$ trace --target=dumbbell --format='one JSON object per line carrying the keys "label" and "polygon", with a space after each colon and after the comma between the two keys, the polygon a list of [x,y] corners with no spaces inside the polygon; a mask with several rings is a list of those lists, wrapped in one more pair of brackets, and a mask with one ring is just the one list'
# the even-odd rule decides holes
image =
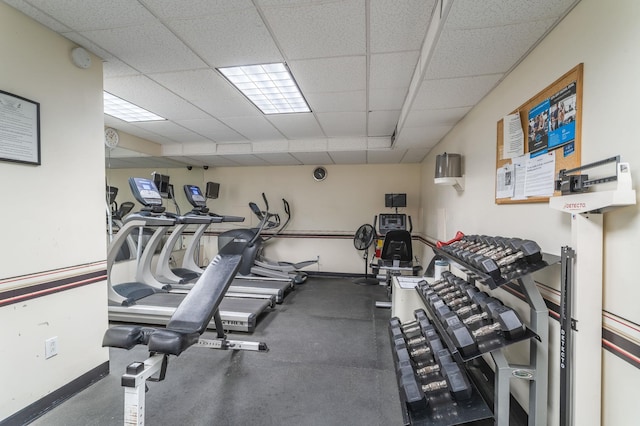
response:
{"label": "dumbbell", "polygon": [[480,321],[488,319],[492,319],[496,320],[495,315],[501,314],[501,311],[497,309],[503,306],[502,302],[497,299],[492,297],[488,297],[480,302],[479,304],[482,308],[483,312],[470,316],[464,319],[463,323],[468,326],[469,325],[474,324]]}
{"label": "dumbbell", "polygon": [[500,246],[495,249],[488,252],[484,253],[487,257],[493,258],[494,260],[500,257],[504,254],[512,254],[514,247],[518,245],[523,239],[517,238],[510,238],[502,242]]}
{"label": "dumbbell", "polygon": [[526,328],[516,313],[512,309],[502,305],[494,309],[494,314],[495,322],[472,331],[470,331],[464,323],[454,324],[448,329],[448,333],[459,350],[464,356],[470,355],[477,351],[477,338],[493,334],[499,332],[508,340],[512,340],[520,337],[526,332]]}
{"label": "dumbbell", "polygon": [[499,247],[503,239],[502,237],[485,237],[483,243],[467,249],[461,255],[462,260],[467,261],[468,258],[476,254],[482,254],[489,251]]}
{"label": "dumbbell", "polygon": [[430,325],[429,319],[428,318],[423,310],[415,310],[414,313],[415,321],[407,322],[403,324],[396,316],[390,320],[390,327],[398,326],[402,332],[403,332],[407,339],[418,336],[422,334],[422,329]]}
{"label": "dumbbell", "polygon": [[423,398],[419,398],[415,390],[417,389],[423,394],[430,393],[442,390],[447,390],[456,401],[461,401],[468,400],[472,395],[472,388],[465,373],[461,369],[459,365],[455,363],[443,363],[440,367],[440,373],[443,379],[424,384],[420,383],[419,378],[411,368],[406,366],[402,367],[398,373],[398,381],[402,390],[409,389],[413,399],[427,401]]}
{"label": "dumbbell", "polygon": [[511,264],[520,259],[525,259],[529,264],[538,262],[542,260],[542,256],[541,249],[535,241],[529,240],[524,240],[513,245],[517,251],[512,254],[500,258],[496,261],[499,267]]}

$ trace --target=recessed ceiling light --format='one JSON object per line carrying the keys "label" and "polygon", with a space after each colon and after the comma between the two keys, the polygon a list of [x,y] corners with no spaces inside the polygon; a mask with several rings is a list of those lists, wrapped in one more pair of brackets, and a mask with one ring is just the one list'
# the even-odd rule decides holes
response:
{"label": "recessed ceiling light", "polygon": [[166,119],[133,104],[125,100],[104,91],[104,113],[115,117],[127,122],[159,121],[166,120]]}
{"label": "recessed ceiling light", "polygon": [[292,113],[312,112],[290,72],[284,63],[268,64],[217,68],[222,75],[239,90],[257,107],[265,114]]}

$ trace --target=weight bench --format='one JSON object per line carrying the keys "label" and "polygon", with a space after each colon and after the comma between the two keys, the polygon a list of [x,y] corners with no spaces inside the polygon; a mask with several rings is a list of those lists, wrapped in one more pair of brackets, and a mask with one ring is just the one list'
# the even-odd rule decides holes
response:
{"label": "weight bench", "polygon": [[[135,362],[127,366],[126,372],[122,377],[122,385],[125,389],[124,424],[144,425],[145,389],[147,380],[158,381],[164,380],[167,368],[169,355],[177,356],[193,345],[217,349],[268,351],[267,345],[262,342],[247,342],[227,340],[223,330],[223,326],[218,310],[219,305],[240,267],[245,244],[231,243],[224,247],[208,266],[172,316],[165,328],[158,328],[135,325],[119,325],[108,329],[104,336],[102,346],[126,349],[128,350],[140,344],[146,345],[151,353],[145,362]],[[216,325],[217,339],[200,339],[212,318]]]}

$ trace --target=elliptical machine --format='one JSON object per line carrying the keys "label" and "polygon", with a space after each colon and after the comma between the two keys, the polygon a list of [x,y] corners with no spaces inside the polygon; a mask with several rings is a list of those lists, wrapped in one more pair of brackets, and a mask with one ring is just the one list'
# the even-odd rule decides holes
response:
{"label": "elliptical machine", "polygon": [[[247,248],[247,253],[243,258],[241,266],[239,271],[239,275],[246,276],[253,276],[266,277],[280,279],[292,280],[294,284],[301,284],[305,282],[308,275],[304,272],[297,270],[311,265],[318,262],[315,260],[307,261],[298,263],[282,262],[269,260],[263,257],[264,243],[276,236],[286,227],[291,218],[290,207],[288,202],[283,198],[284,208],[288,218],[281,227],[281,220],[279,215],[275,214],[265,229],[272,229],[279,228],[278,231],[266,237],[257,238],[252,246]],[[244,240],[249,241],[253,239],[257,229],[245,229],[236,229],[224,232],[218,238],[218,246],[219,250],[227,244],[232,241]],[[254,214],[262,221],[265,215],[269,210],[269,204],[265,194],[261,193],[267,210],[261,211],[257,204],[252,202],[249,205]]]}

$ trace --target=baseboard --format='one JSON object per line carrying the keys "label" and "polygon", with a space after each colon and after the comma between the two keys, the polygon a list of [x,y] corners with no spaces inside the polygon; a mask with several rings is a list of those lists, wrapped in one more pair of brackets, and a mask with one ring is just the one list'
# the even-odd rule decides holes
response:
{"label": "baseboard", "polygon": [[12,415],[0,421],[0,426],[21,425],[25,425],[30,423],[65,401],[98,381],[109,374],[109,361],[106,361],[93,369],[44,397]]}

